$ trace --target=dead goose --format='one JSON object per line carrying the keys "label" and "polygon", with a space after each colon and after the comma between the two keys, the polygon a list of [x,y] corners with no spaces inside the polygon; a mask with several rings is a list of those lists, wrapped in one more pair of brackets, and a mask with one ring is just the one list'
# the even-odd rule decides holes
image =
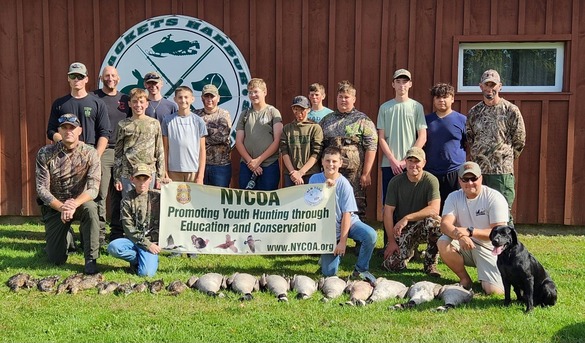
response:
{"label": "dead goose", "polygon": [[359,280],[357,281],[349,281],[347,284],[346,290],[350,295],[350,300],[344,304],[354,306],[365,306],[366,300],[370,297],[372,293],[374,288],[371,283],[366,281]]}
{"label": "dead goose", "polygon": [[140,293],[144,292],[148,290],[149,284],[147,281],[143,281],[143,282],[135,284],[133,287],[133,292]]}
{"label": "dead goose", "polygon": [[331,276],[327,277],[321,277],[318,283],[318,289],[320,289],[324,296],[322,299],[323,302],[327,302],[332,299],[334,299],[342,295],[344,291],[347,286],[347,282],[337,276]]}
{"label": "dead goose", "polygon": [[298,299],[306,299],[310,298],[313,293],[317,290],[317,284],[314,280],[307,276],[303,275],[295,275],[290,282],[291,289],[298,293],[296,297]]}
{"label": "dead goose", "polygon": [[370,303],[382,301],[393,298],[403,298],[405,295],[408,289],[405,285],[399,282],[387,279],[380,276],[376,281],[376,283],[371,296],[367,301],[367,303]]}
{"label": "dead goose", "polygon": [[169,291],[171,295],[176,296],[180,294],[189,288],[185,283],[179,280],[175,280],[177,281],[172,281],[167,287],[167,291]]}
{"label": "dead goose", "polygon": [[9,278],[8,282],[7,280],[7,285],[12,291],[17,292],[20,288],[28,289],[32,288],[36,286],[36,280],[26,273],[18,273]]}
{"label": "dead goose", "polygon": [[226,279],[224,276],[218,273],[207,273],[199,278],[195,277],[196,276],[191,277],[187,283],[187,285],[191,284],[190,288],[194,288],[210,296],[215,296],[222,297],[226,296],[219,290],[227,288]]}
{"label": "dead goose", "polygon": [[37,288],[42,292],[52,292],[55,286],[60,279],[60,275],[52,275],[54,276],[50,276],[40,279],[37,284]]}
{"label": "dead goose", "polygon": [[269,291],[276,296],[279,302],[288,302],[287,293],[290,289],[290,284],[288,280],[284,277],[279,275],[269,275],[263,274],[259,281],[259,284],[261,288]]}
{"label": "dead goose", "polygon": [[438,284],[431,282],[425,281],[421,281],[412,285],[407,291],[406,296],[410,300],[404,304],[398,304],[390,307],[390,309],[398,309],[411,308],[423,303],[431,301],[438,296],[442,286]]}
{"label": "dead goose", "polygon": [[435,309],[437,311],[443,312],[456,307],[461,304],[470,302],[473,298],[474,294],[472,290],[468,290],[464,288],[459,284],[452,285],[446,285],[442,287],[438,297],[442,299],[445,305],[440,306]]}
{"label": "dead goose", "polygon": [[240,273],[236,272],[226,280],[226,284],[234,291],[243,295],[240,299],[241,301],[246,300],[253,300],[252,291],[259,291],[259,282],[257,278],[249,274],[245,273]]}

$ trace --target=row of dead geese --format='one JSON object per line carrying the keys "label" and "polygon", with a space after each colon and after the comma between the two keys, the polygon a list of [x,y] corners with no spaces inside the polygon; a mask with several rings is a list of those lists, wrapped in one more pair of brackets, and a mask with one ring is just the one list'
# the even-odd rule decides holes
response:
{"label": "row of dead geese", "polygon": [[[400,282],[379,277],[374,285],[364,281],[344,280],[336,276],[321,278],[317,281],[305,275],[296,275],[292,277],[284,277],[280,275],[263,275],[259,278],[247,273],[235,273],[229,277],[216,273],[208,273],[201,276],[192,276],[185,282],[178,280],[172,282],[166,286],[166,290],[172,295],[177,295],[189,289],[196,289],[210,296],[224,297],[222,289],[229,289],[242,295],[240,301],[253,299],[252,293],[261,289],[271,292],[279,301],[288,301],[288,291],[296,291],[296,299],[307,299],[319,290],[323,293],[322,301],[326,302],[341,296],[344,292],[349,293],[350,299],[344,305],[359,306],[391,299],[407,299],[409,301],[390,306],[390,309],[406,309],[439,298],[443,300],[444,304],[435,310],[444,311],[470,301],[473,297],[473,291],[465,289],[458,284],[450,285],[442,285],[427,281],[420,281],[409,287]],[[164,280],[146,281],[139,283],[106,281],[103,274],[85,275],[80,273],[69,276],[60,283],[60,276],[49,276],[38,280],[25,273],[18,273],[8,280],[7,285],[13,291],[36,288],[42,292],[68,293],[75,294],[80,291],[97,288],[98,294],[128,295],[135,292],[149,292],[155,294],[165,289]]]}

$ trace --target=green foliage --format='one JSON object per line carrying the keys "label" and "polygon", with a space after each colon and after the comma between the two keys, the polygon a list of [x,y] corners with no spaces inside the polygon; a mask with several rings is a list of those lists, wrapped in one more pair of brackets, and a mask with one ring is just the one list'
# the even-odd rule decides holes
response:
{"label": "green foliage", "polygon": [[[58,295],[42,293],[37,290],[10,291],[4,282],[17,272],[26,272],[38,278],[56,274],[65,277],[82,270],[83,258],[81,253],[73,254],[64,266],[56,267],[46,263],[43,227],[39,225],[16,226],[0,226],[0,277],[3,281],[0,287],[0,342],[62,342],[85,341],[112,342],[411,342],[580,342],[585,336],[585,237],[578,233],[563,236],[531,235],[530,227],[521,229],[520,239],[548,270],[559,288],[559,303],[552,308],[536,308],[533,313],[526,315],[522,304],[514,303],[508,309],[502,306],[502,296],[484,296],[478,283],[473,285],[477,295],[471,303],[445,313],[431,311],[441,304],[439,299],[408,311],[391,311],[387,308],[399,301],[393,300],[361,307],[339,306],[348,299],[347,295],[327,303],[320,302],[320,293],[304,301],[295,299],[291,291],[289,303],[279,303],[274,296],[263,292],[255,293],[252,302],[240,302],[236,294],[225,290],[226,298],[213,298],[195,291],[187,291],[175,297],[164,291],[157,295],[145,293],[122,296],[97,294],[96,290],[87,290],[75,295]],[[159,272],[154,279],[163,278],[166,283],[179,279],[185,281],[192,275],[200,275],[212,271],[228,275],[236,271],[260,275],[265,272],[290,275],[303,274],[318,279],[318,256],[234,256],[200,255],[195,259],[162,257]],[[108,280],[122,282],[143,280],[137,276],[129,274],[125,263],[104,254],[98,261],[98,266]],[[406,283],[430,279],[421,272],[422,264],[417,261],[410,264],[408,270],[399,274],[385,272],[380,268],[381,258],[375,255],[371,263],[371,273]],[[347,277],[352,270],[355,258],[351,251],[342,261],[340,276]],[[444,284],[457,282],[457,278],[443,263],[438,266],[443,275],[437,282]],[[379,248],[383,234],[379,231]],[[470,270],[475,279],[475,270]]]}

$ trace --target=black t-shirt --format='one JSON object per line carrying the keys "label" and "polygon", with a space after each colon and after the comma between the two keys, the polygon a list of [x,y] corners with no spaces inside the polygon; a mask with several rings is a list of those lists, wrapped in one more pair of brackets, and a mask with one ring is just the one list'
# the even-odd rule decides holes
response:
{"label": "black t-shirt", "polygon": [[117,127],[119,122],[127,117],[131,116],[131,111],[129,105],[129,96],[118,91],[116,95],[112,96],[108,95],[101,89],[97,89],[92,92],[105,103],[107,108],[111,131],[110,137],[108,143],[108,148],[113,148],[115,145],[117,137]]}
{"label": "black t-shirt", "polygon": [[59,124],[58,120],[61,115],[69,113],[77,115],[83,129],[80,139],[88,144],[95,146],[99,137],[105,137],[109,139],[111,131],[107,108],[105,103],[94,94],[90,93],[86,96],[79,99],[75,98],[69,94],[54,101],[52,105],[48,123],[47,134],[49,140],[53,140],[53,135],[57,132]]}

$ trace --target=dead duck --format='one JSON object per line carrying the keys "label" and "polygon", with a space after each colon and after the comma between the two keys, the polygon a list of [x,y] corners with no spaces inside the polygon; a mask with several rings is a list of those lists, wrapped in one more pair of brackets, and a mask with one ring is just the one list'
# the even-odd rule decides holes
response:
{"label": "dead duck", "polygon": [[63,280],[61,284],[58,285],[56,290],[56,294],[62,294],[66,292],[71,290],[72,288],[77,287],[77,284],[83,279],[84,275],[83,273],[78,273],[69,276]]}
{"label": "dead duck", "polygon": [[353,306],[366,306],[366,300],[370,297],[372,293],[374,288],[370,282],[365,281],[361,280],[355,281],[349,281],[347,284],[346,290],[350,295],[350,300],[345,303],[346,305]]}
{"label": "dead duck", "polygon": [[130,282],[125,282],[127,283],[122,283],[118,285],[116,289],[114,290],[114,294],[118,296],[122,295],[126,296],[134,292],[133,291],[134,284]]}
{"label": "dead duck", "polygon": [[175,280],[170,283],[167,287],[167,291],[169,291],[171,295],[176,296],[180,294],[189,288],[185,283],[179,280]]}
{"label": "dead duck", "polygon": [[259,281],[259,284],[262,289],[267,290],[276,296],[279,302],[287,302],[288,300],[287,293],[290,289],[290,282],[285,277],[278,275],[269,275],[263,274]]}
{"label": "dead duck", "polygon": [[342,295],[344,291],[347,286],[347,282],[337,276],[330,276],[328,277],[321,277],[318,283],[318,289],[320,289],[324,296],[322,299],[323,302],[327,302],[338,297]]}
{"label": "dead duck", "polygon": [[22,288],[29,289],[35,287],[37,284],[36,280],[30,275],[26,273],[18,273],[9,278],[7,285],[12,291],[16,292]]}
{"label": "dead duck", "polygon": [[243,295],[240,299],[241,301],[253,299],[252,292],[259,290],[259,282],[257,278],[249,274],[245,273],[240,273],[236,272],[226,280],[226,285],[234,291]]}
{"label": "dead duck", "polygon": [[366,303],[372,303],[394,298],[404,298],[405,295],[408,289],[403,283],[391,280],[382,277],[378,277],[376,281],[372,294]]}
{"label": "dead duck", "polygon": [[61,277],[58,275],[54,275],[52,276],[48,276],[39,280],[37,284],[37,287],[39,291],[44,292],[51,292],[53,291],[55,286],[60,279]]}
{"label": "dead duck", "polygon": [[442,286],[439,284],[427,281],[421,281],[412,285],[407,291],[406,296],[410,300],[406,303],[402,304],[398,304],[390,307],[390,309],[400,309],[411,308],[423,303],[431,301],[438,296]]}
{"label": "dead duck", "polygon": [[442,287],[438,297],[442,299],[444,303],[444,305],[438,307],[434,310],[441,312],[444,312],[456,307],[461,304],[470,302],[473,298],[474,294],[472,290],[468,290],[463,287],[459,284],[452,285],[445,285]]}
{"label": "dead duck", "polygon": [[192,284],[191,288],[194,288],[210,296],[215,296],[222,297],[226,296],[219,290],[227,288],[226,278],[222,275],[218,273],[207,273],[199,278],[195,277],[191,277],[186,285]]}
{"label": "dead duck", "polygon": [[76,294],[80,291],[95,288],[99,283],[104,281],[104,276],[100,272],[96,274],[88,275],[84,275],[79,282],[72,285],[68,291],[72,294]]}
{"label": "dead duck", "polygon": [[156,280],[150,283],[149,288],[150,293],[155,294],[156,294],[161,291],[164,287],[164,281],[161,279],[157,280]]}
{"label": "dead duck", "polygon": [[133,286],[133,292],[140,293],[144,292],[148,290],[149,284],[147,281],[143,281],[143,282],[138,283]]}
{"label": "dead duck", "polygon": [[109,282],[100,282],[96,287],[99,295],[102,295],[111,293],[115,291],[119,285],[117,282],[111,281]]}
{"label": "dead duck", "polygon": [[318,286],[316,281],[307,276],[303,275],[294,275],[290,282],[291,289],[297,292],[296,298],[300,300],[302,299],[306,299],[310,298],[315,291],[317,291]]}

